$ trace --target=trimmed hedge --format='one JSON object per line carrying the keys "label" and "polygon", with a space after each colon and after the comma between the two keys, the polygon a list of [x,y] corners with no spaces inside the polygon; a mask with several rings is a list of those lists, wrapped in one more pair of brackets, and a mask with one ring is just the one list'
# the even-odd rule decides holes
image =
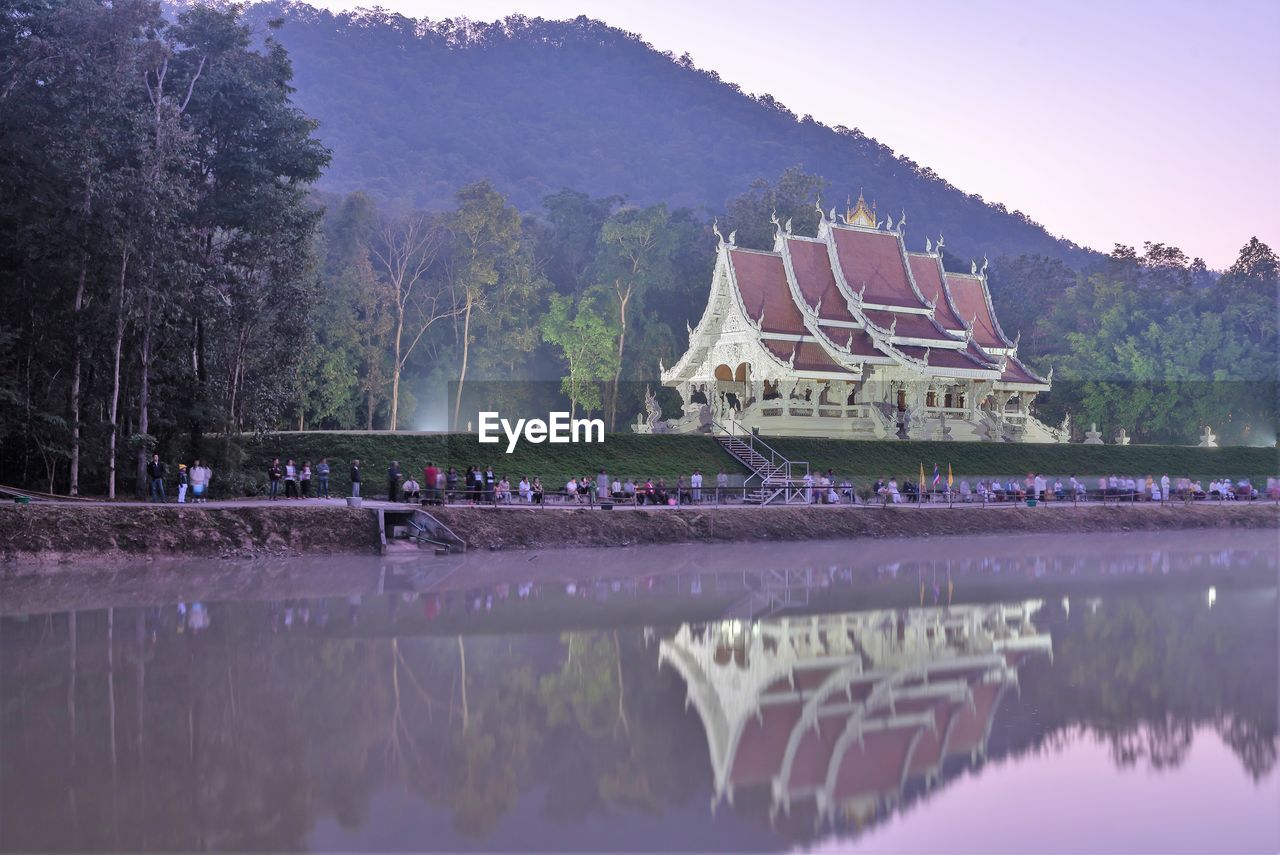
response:
{"label": "trimmed hedge", "polygon": [[[317,431],[277,433],[241,438],[248,483],[265,483],[265,469],[273,456],[315,463],[327,456],[332,468],[331,491],[342,495],[349,491],[348,470],[351,459],[361,459],[366,495],[382,494],[389,460],[399,460],[403,473],[419,476],[427,461],[464,472],[467,466],[492,464],[499,476],[506,474],[515,482],[521,475],[540,476],[548,489],[558,489],[569,476],[593,475],[601,468],[621,477],[661,477],[669,481],[698,467],[709,479],[722,468],[732,476],[747,473],[706,435],[643,435],[620,433],[607,435],[603,444],[533,444],[522,441],[509,456],[504,445],[482,445],[470,434]],[[767,442],[791,460],[807,460],[815,470],[833,468],[842,477],[870,479],[883,475],[914,479],[922,463],[928,477],[935,461],[944,473],[949,462],[957,479],[1020,475],[1033,470],[1055,475],[1095,476],[1104,474],[1189,476],[1206,480],[1225,476],[1261,479],[1280,473],[1280,452],[1273,448],[1232,447],[1213,449],[1173,446],[1107,446],[835,440],[765,437]]]}

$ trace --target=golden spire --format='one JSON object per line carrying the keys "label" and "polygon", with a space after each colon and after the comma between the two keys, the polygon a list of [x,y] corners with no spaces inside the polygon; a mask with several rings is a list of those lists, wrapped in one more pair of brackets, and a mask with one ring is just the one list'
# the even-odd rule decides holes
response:
{"label": "golden spire", "polygon": [[869,209],[866,203],[861,188],[856,205],[847,208],[845,219],[846,224],[874,228],[877,224],[874,202]]}

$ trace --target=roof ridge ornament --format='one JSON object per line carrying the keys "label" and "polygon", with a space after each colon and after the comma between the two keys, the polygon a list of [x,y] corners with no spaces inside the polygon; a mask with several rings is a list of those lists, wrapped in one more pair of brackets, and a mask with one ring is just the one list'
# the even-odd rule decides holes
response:
{"label": "roof ridge ornament", "polygon": [[795,363],[796,358],[798,351],[799,342],[796,342],[793,347],[790,357],[788,361],[790,368],[794,369]]}
{"label": "roof ridge ornament", "polygon": [[926,253],[932,253],[933,249],[932,243],[930,238],[926,236]]}
{"label": "roof ridge ornament", "polygon": [[790,216],[785,222],[784,227],[785,232],[789,237],[792,233],[792,226],[793,220]]}
{"label": "roof ridge ornament", "polygon": [[718,242],[718,248],[723,249],[725,245],[725,240],[718,227],[718,217],[712,219],[713,221],[712,230]]}
{"label": "roof ridge ornament", "polygon": [[868,207],[860,187],[859,197],[855,205],[850,198],[844,219],[847,225],[871,228],[878,228],[878,221],[874,202]]}
{"label": "roof ridge ornament", "polygon": [[971,271],[970,276],[977,275],[978,271],[977,264],[975,260],[971,259]]}
{"label": "roof ridge ornament", "polygon": [[730,247],[736,247],[736,229],[730,232],[728,239],[728,243]]}
{"label": "roof ridge ornament", "polygon": [[923,364],[927,366],[929,361],[929,358],[931,354],[931,346],[926,346],[924,354],[920,360]]}
{"label": "roof ridge ornament", "polygon": [[896,327],[898,319],[898,315],[895,313],[892,317],[892,321],[890,326],[888,330],[889,337],[892,339],[896,334]]}
{"label": "roof ridge ornament", "polygon": [[762,329],[765,316],[765,305],[762,298],[759,314],[757,319],[755,319],[754,323],[758,331]]}
{"label": "roof ridge ornament", "polygon": [[980,275],[985,277],[989,264],[989,260],[984,252],[983,261],[980,271]]}
{"label": "roof ridge ornament", "polygon": [[844,348],[846,352],[850,352],[851,354],[853,344],[854,336],[854,332],[850,329],[848,339]]}
{"label": "roof ridge ornament", "polygon": [[898,223],[898,230],[901,234],[906,224],[907,218],[905,213],[905,209],[900,209],[900,217]]}
{"label": "roof ridge ornament", "polygon": [[857,302],[861,305],[864,301],[864,296],[867,289],[867,283],[864,281],[860,289],[855,294]]}
{"label": "roof ridge ornament", "polygon": [[822,304],[822,295],[819,296],[813,309],[813,313],[820,316]]}

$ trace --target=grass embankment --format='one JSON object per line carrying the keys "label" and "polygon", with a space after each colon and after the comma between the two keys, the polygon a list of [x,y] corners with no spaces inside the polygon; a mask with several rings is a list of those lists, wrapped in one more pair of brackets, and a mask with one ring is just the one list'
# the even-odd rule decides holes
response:
{"label": "grass embankment", "polygon": [[949,462],[957,478],[1023,474],[1031,470],[1063,476],[1074,474],[1095,476],[1108,474],[1184,476],[1206,480],[1227,476],[1263,479],[1280,473],[1280,452],[1273,448],[1227,447],[1212,449],[1179,446],[985,443],[820,440],[795,438],[765,438],[768,443],[791,460],[807,460],[812,467],[871,477],[917,475],[922,463],[928,477],[935,461],[944,475]]}
{"label": "grass embankment", "polygon": [[[548,488],[558,488],[571,475],[593,474],[602,468],[621,477],[661,477],[669,480],[698,468],[710,476],[721,468],[732,475],[746,472],[708,436],[609,434],[603,444],[519,444],[513,454],[505,454],[505,445],[481,445],[474,435],[370,432],[309,432],[269,434],[245,443],[246,465],[260,473],[272,457],[317,460],[327,455],[333,468],[332,489],[342,494],[348,490],[348,468],[351,458],[362,459],[366,495],[385,492],[384,477],[389,460],[398,459],[404,472],[418,474],[428,460],[463,471],[467,466],[492,464],[500,477],[540,476]],[[914,477],[923,462],[928,476],[935,461],[944,472],[950,462],[957,478],[1018,475],[1033,470],[1063,476],[1108,474],[1189,476],[1206,480],[1225,476],[1261,479],[1280,473],[1280,454],[1276,449],[1236,447],[1213,449],[1171,446],[1107,446],[830,440],[765,437],[766,441],[792,460],[806,460],[816,469],[833,468],[840,476],[868,480],[883,475]]]}

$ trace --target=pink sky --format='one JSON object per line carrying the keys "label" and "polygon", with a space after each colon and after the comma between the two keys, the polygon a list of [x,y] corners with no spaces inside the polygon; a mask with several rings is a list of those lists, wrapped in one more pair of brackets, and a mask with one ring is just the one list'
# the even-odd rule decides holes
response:
{"label": "pink sky", "polygon": [[[384,0],[379,5],[412,17],[492,19],[515,13],[556,19],[587,15],[641,35],[660,50],[691,54],[695,62],[754,93],[770,93],[798,114],[860,129],[966,190],[1026,212],[1054,233],[1106,252],[1117,242],[1138,246],[1145,240],[1174,244],[1218,269],[1228,266],[1251,235],[1280,246],[1280,107],[1280,3],[1270,0],[1032,3],[1010,0],[957,3],[829,3],[810,6],[752,0],[610,2],[571,0]],[[311,0],[334,10],[374,4],[345,0]]]}

